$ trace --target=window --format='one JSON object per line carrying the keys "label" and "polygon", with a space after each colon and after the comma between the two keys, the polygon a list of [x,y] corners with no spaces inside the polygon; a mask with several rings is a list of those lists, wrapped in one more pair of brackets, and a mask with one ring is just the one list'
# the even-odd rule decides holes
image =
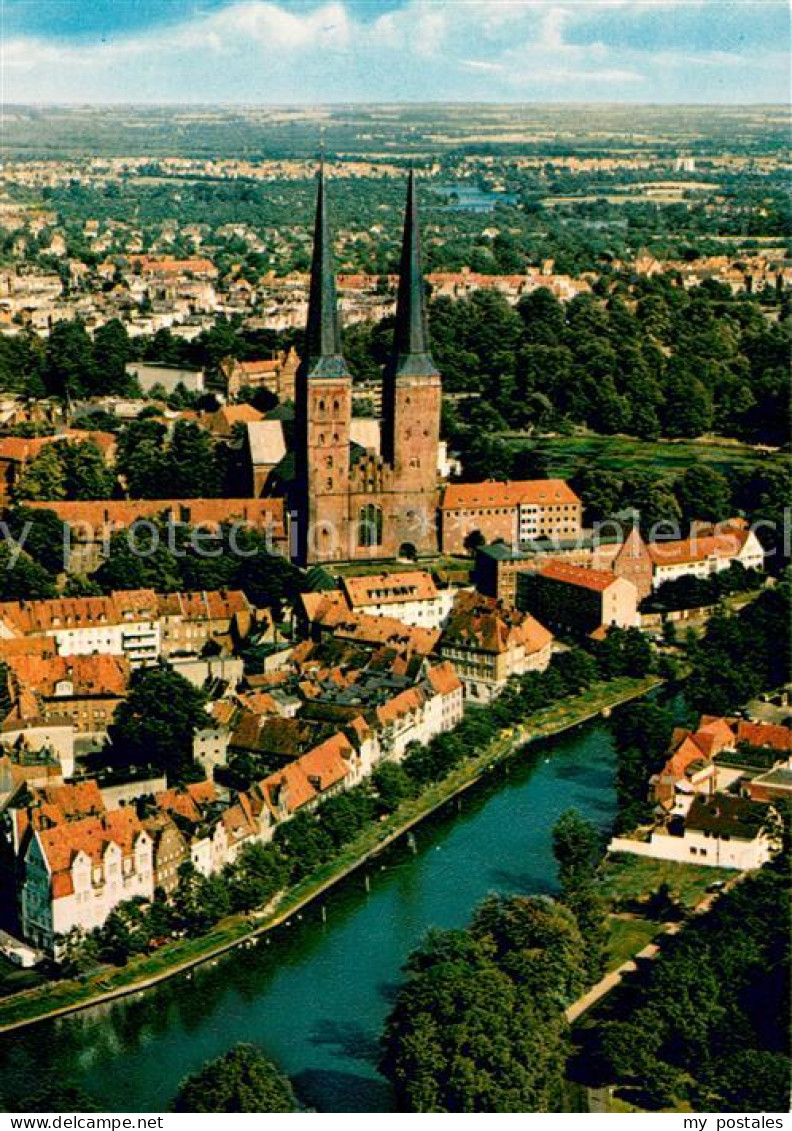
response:
{"label": "window", "polygon": [[369,503],[360,508],[358,518],[358,546],[363,547],[373,547],[382,545],[383,525],[382,508],[373,503]]}

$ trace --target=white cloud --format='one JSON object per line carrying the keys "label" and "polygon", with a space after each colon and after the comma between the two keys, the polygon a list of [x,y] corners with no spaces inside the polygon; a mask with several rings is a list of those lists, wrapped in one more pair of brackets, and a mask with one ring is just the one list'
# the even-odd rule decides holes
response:
{"label": "white cloud", "polygon": [[468,68],[476,70],[494,72],[502,72],[505,68],[502,63],[481,60],[467,59],[460,59],[462,65]]}
{"label": "white cloud", "polygon": [[[514,97],[579,100],[591,92],[614,99],[641,96],[653,100],[758,97],[783,101],[786,88],[781,53],[692,48],[654,48],[650,42],[619,48],[608,42],[606,24],[597,25],[596,13],[623,9],[625,20],[649,8],[669,11],[662,21],[674,19],[673,10],[700,8],[705,0],[443,0],[406,0],[402,7],[366,20],[357,16],[343,0],[326,0],[313,9],[295,11],[274,0],[233,0],[225,8],[193,15],[179,23],[91,44],[26,37],[4,43],[5,98],[11,101],[303,101],[483,98],[507,100]],[[736,64],[743,65],[739,82],[733,82]],[[699,84],[702,73],[710,78],[707,90]],[[731,75],[726,85],[719,70]]]}

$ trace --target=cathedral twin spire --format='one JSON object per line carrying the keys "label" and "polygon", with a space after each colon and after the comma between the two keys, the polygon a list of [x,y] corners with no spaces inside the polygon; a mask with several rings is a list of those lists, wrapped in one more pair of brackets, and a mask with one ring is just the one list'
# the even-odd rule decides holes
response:
{"label": "cathedral twin spire", "polygon": [[[332,242],[327,219],[324,168],[320,163],[319,173],[304,364],[307,378],[348,376],[349,372],[343,357],[332,251]],[[410,169],[400,266],[393,354],[387,370],[387,377],[432,375],[436,373],[429,349],[421,258],[420,236],[414,173]]]}

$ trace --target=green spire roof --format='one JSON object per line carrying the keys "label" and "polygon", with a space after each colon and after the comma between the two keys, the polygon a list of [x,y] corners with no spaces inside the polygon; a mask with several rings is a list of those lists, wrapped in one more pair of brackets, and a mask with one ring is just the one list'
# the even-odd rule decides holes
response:
{"label": "green spire roof", "polygon": [[327,220],[323,162],[319,168],[314,240],[311,274],[308,315],[303,363],[308,377],[335,377],[348,375],[348,370],[342,355],[340,323],[338,312],[332,251],[332,241]]}
{"label": "green spire roof", "polygon": [[392,369],[396,376],[427,375],[437,372],[430,354],[421,259],[420,235],[414,172],[411,168],[409,173],[406,208],[399,277]]}

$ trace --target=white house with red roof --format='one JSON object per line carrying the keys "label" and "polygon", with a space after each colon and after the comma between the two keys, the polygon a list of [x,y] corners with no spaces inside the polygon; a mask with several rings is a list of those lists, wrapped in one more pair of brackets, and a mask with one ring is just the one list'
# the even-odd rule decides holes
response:
{"label": "white house with red roof", "polygon": [[112,910],[121,902],[137,897],[152,899],[154,892],[154,875],[151,840],[132,808],[123,808],[106,813],[39,829],[34,832],[25,857],[21,904],[22,929],[25,938],[50,955],[57,956],[61,948],[61,941],[74,927],[89,931],[103,924]]}

